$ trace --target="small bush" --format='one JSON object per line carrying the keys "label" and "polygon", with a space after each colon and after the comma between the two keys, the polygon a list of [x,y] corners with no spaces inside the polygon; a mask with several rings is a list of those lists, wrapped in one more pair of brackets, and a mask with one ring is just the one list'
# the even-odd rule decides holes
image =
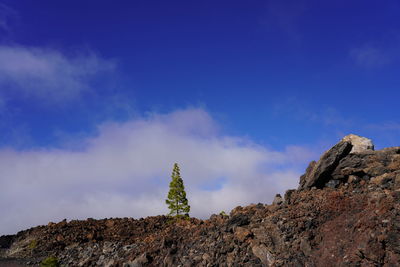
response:
{"label": "small bush", "polygon": [[57,258],[53,256],[50,256],[45,259],[40,263],[40,267],[60,267],[60,264]]}
{"label": "small bush", "polygon": [[28,248],[32,250],[35,249],[37,246],[37,240],[35,239],[30,242],[28,247],[30,247]]}
{"label": "small bush", "polygon": [[218,214],[222,216],[226,216],[228,215],[224,212],[226,211],[222,211]]}

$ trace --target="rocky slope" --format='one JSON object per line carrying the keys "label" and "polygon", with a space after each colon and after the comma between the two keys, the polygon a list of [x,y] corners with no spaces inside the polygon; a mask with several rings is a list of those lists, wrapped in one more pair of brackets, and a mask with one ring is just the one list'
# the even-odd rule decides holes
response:
{"label": "rocky slope", "polygon": [[23,266],[23,264],[35,264],[49,255],[56,256],[65,266],[400,266],[400,146],[374,151],[371,140],[350,134],[321,156],[319,162],[311,162],[305,173],[300,179],[300,187],[296,190],[288,190],[283,198],[278,194],[272,205],[259,204],[236,208],[228,215],[214,215],[208,220],[191,219],[187,221],[172,221],[164,216],[149,217],[145,219],[135,220],[130,218],[60,222],[32,228],[12,236],[0,236],[0,266],[11,262],[10,258],[18,258],[10,266]]}

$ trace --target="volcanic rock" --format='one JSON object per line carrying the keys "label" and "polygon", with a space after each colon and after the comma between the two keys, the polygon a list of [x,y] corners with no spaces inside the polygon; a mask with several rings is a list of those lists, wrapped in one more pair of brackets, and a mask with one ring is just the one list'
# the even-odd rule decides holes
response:
{"label": "volcanic rock", "polygon": [[325,186],[334,188],[338,186],[340,182],[336,180],[332,179],[332,173],[338,166],[340,161],[345,158],[350,154],[355,154],[373,152],[374,150],[374,145],[370,139],[352,134],[346,136],[337,144],[322,155],[318,162],[312,161],[306,170],[306,172],[300,179],[300,183],[299,190],[312,188],[313,187],[321,188]]}
{"label": "volcanic rock", "polygon": [[335,169],[339,163],[341,159],[348,155],[352,149],[352,144],[348,141],[341,141],[322,155],[322,156],[318,162],[311,162],[307,169],[305,174],[300,178],[300,185],[299,190],[315,187],[320,188],[324,187],[326,183],[331,179],[331,174]]}
{"label": "volcanic rock", "polygon": [[280,194],[277,194],[274,199],[272,204],[275,205],[279,205],[283,203],[283,200]]}
{"label": "volcanic rock", "polygon": [[351,149],[350,153],[359,153],[367,151],[373,151],[374,149],[374,145],[371,139],[352,134],[349,134],[342,139],[342,141],[346,142],[350,142],[352,145],[352,151]]}
{"label": "volcanic rock", "polygon": [[283,201],[279,195],[272,205],[256,204],[233,209],[229,215],[212,215],[207,221],[193,218],[186,220],[173,220],[166,216],[158,216],[135,220],[131,218],[111,218],[100,220],[89,219],[85,221],[64,221],[36,227],[20,232],[15,235],[0,237],[0,267],[10,263],[16,266],[38,265],[40,261],[49,256],[55,256],[64,266],[308,266],[312,267],[323,266],[399,266],[400,258],[400,147],[388,148],[374,152],[372,143],[366,139],[352,135],[344,138],[339,143],[323,154],[319,161],[311,163],[301,178],[299,190],[287,190]]}

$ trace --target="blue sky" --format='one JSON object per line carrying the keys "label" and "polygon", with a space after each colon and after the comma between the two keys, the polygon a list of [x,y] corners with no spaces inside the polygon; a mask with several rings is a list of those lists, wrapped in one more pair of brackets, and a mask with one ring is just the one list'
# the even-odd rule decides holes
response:
{"label": "blue sky", "polygon": [[[2,174],[3,191],[23,192],[27,179],[34,184],[42,182],[57,193],[65,186],[75,193],[65,195],[52,214],[42,219],[25,212],[21,202],[15,201],[16,193],[1,197],[2,203],[11,203],[24,214],[7,222],[10,226],[1,231],[7,232],[54,219],[117,216],[127,215],[116,208],[126,196],[128,215],[145,216],[164,212],[157,198],[165,193],[163,175],[174,161],[186,162],[181,168],[192,176],[186,181],[193,192],[193,202],[203,194],[213,194],[209,210],[193,205],[195,215],[205,217],[212,212],[231,208],[235,205],[269,201],[275,193],[296,186],[298,177],[309,161],[347,134],[353,133],[372,138],[378,148],[400,145],[400,126],[398,105],[400,97],[400,19],[400,3],[396,1],[318,1],[308,0],[286,1],[117,1],[30,1],[0,0],[0,155],[6,168]],[[39,186],[24,200],[33,203],[31,209],[35,211],[56,200],[57,194],[44,199],[36,196],[42,193]],[[154,207],[143,210],[131,204],[139,200],[126,193],[130,189],[141,195],[154,196]],[[258,184],[269,183],[268,193],[246,196],[251,190],[242,184],[247,179]],[[99,202],[114,199],[108,213],[101,211],[90,213]],[[207,167],[209,154],[195,147],[210,148],[220,166]],[[100,164],[106,167],[109,179],[91,170]],[[112,182],[108,181],[117,168],[125,170]],[[78,213],[76,203],[87,203],[86,207]],[[285,182],[270,182],[280,175]],[[16,219],[27,222],[15,226]],[[237,170],[235,164],[243,164],[243,169]],[[81,165],[78,159],[84,160],[88,167]],[[56,213],[63,204],[64,213]],[[129,179],[135,180],[136,186],[129,184]],[[35,169],[37,164],[45,164],[39,169]],[[137,168],[147,169],[144,173]]]}

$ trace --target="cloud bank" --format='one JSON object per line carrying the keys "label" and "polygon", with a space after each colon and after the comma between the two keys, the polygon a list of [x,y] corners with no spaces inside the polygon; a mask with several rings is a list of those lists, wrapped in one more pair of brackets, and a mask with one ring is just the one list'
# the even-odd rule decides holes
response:
{"label": "cloud bank", "polygon": [[308,158],[298,156],[306,152],[300,147],[289,147],[283,152],[273,151],[240,137],[234,137],[221,134],[218,125],[207,112],[201,109],[187,109],[165,114],[154,114],[145,118],[139,118],[123,123],[106,123],[100,126],[97,136],[84,140],[83,148],[79,151],[66,149],[60,150],[47,149],[27,151],[16,151],[12,149],[0,149],[0,234],[11,233],[36,225],[63,219],[74,219],[116,217],[141,217],[168,213],[165,203],[173,162],[179,162],[191,207],[191,215],[203,218],[223,210],[227,212],[236,206],[262,202],[270,202],[275,194],[297,186],[300,167]]}

